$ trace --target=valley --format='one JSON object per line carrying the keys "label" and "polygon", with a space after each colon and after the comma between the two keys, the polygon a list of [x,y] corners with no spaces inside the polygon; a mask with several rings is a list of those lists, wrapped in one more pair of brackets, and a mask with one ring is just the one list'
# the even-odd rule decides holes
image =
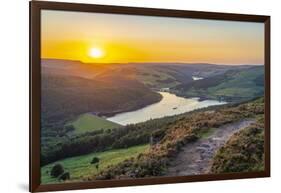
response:
{"label": "valley", "polygon": [[162,100],[156,103],[152,104],[140,109],[134,111],[119,113],[111,117],[107,118],[107,120],[124,125],[130,124],[134,124],[147,121],[147,120],[160,118],[180,114],[198,109],[211,106],[227,104],[224,101],[208,100],[201,101],[197,98],[188,98],[180,97],[168,92],[157,92],[162,96]]}
{"label": "valley", "polygon": [[[93,64],[76,61],[42,59],[42,88],[41,141],[41,179],[43,183],[58,183],[62,181],[49,175],[55,164],[61,164],[70,175],[69,181],[80,181],[158,176],[184,175],[199,174],[209,172],[224,172],[225,168],[221,168],[215,165],[227,158],[222,149],[236,132],[249,127],[263,114],[264,72],[263,66],[254,66],[244,65],[238,66],[206,64],[170,63],[131,63]],[[210,150],[204,162],[199,161],[197,156],[205,156],[205,152],[197,149],[208,142]],[[91,160],[95,157],[99,159],[99,164],[91,164]],[[217,140],[218,136],[223,140]],[[194,156],[186,156],[190,153]],[[193,164],[198,162],[195,168]],[[228,151],[236,151],[232,149]],[[222,156],[218,155],[218,151]]]}

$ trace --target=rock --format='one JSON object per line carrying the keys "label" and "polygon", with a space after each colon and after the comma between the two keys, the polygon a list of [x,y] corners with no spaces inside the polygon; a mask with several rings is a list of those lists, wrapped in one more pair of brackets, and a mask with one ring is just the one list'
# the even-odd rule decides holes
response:
{"label": "rock", "polygon": [[210,145],[205,143],[201,144],[201,147],[210,148]]}
{"label": "rock", "polygon": [[196,147],[196,151],[199,152],[201,152],[202,153],[206,151],[206,148],[202,147]]}

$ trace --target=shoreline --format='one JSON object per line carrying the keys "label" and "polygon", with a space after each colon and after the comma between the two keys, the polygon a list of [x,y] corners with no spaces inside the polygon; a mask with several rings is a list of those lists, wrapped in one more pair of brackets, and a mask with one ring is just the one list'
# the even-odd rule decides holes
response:
{"label": "shoreline", "polygon": [[208,100],[200,101],[198,97],[187,98],[178,96],[173,93],[169,92],[158,92],[163,96],[163,100],[157,103],[152,104],[134,111],[124,112],[115,115],[111,117],[107,117],[106,119],[119,124],[124,125],[130,124],[134,124],[147,121],[147,120],[165,117],[180,114],[198,109],[207,107],[209,106],[225,104],[225,102],[221,102],[214,100]]}
{"label": "shoreline", "polygon": [[129,112],[134,111],[147,107],[147,106],[155,104],[159,102],[163,99],[163,96],[157,92],[153,91],[153,92],[157,93],[158,97],[158,99],[154,100],[150,103],[148,103],[136,106],[132,108],[125,110],[117,110],[109,112],[89,112],[98,116],[109,118],[115,116],[116,114]]}
{"label": "shoreline", "polygon": [[[235,103],[240,103],[244,101],[248,101],[252,99],[247,97],[242,97],[236,96],[238,97],[228,96],[220,96],[204,95],[200,95],[196,96],[187,94],[180,93],[176,90],[170,90],[169,94],[170,93],[177,95],[175,96],[186,98],[198,98],[200,102],[206,100],[215,100],[220,102]],[[254,97],[256,98],[260,97],[259,95],[258,97]]]}

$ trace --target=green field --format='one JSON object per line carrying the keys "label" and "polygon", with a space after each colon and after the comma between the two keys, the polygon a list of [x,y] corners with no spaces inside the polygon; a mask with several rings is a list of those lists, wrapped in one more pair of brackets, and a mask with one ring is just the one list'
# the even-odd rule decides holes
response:
{"label": "green field", "polygon": [[213,94],[217,96],[219,95],[230,96],[242,96],[248,98],[258,95],[264,91],[264,89],[263,85],[261,85],[257,84],[257,79],[265,77],[264,76],[264,69],[261,67],[257,67],[247,71],[243,71],[236,74],[229,80],[222,83],[214,87],[209,88],[208,91]]}
{"label": "green field", "polygon": [[[160,72],[159,68],[153,67],[155,68],[147,68],[149,69],[139,67],[138,70],[137,77],[136,75],[137,80],[150,87],[156,88],[160,88],[173,87],[179,84],[175,77],[173,77],[177,74],[173,71],[168,70],[170,69],[164,69],[162,68]],[[173,75],[172,77],[171,73],[174,72],[174,76]]]}
{"label": "green field", "polygon": [[[113,150],[97,153],[93,153],[81,156],[74,157],[61,160],[51,164],[49,164],[41,168],[41,183],[45,184],[56,183],[60,182],[55,178],[51,177],[49,174],[52,168],[55,163],[59,163],[63,165],[65,171],[70,172],[70,181],[81,181],[88,178],[101,171],[105,168],[110,165],[115,165],[129,158],[137,156],[140,153],[146,151],[149,147],[149,145],[141,145],[139,146],[135,146],[125,149],[119,149]],[[91,164],[92,157],[97,157],[100,159],[99,168],[97,171],[95,164]]]}
{"label": "green field", "polygon": [[110,129],[120,127],[120,125],[116,123],[112,122],[100,117],[94,115],[89,113],[88,113],[81,115],[74,121],[70,123],[69,124],[73,125],[75,129],[75,133],[83,133],[88,131],[92,131],[96,129]]}
{"label": "green field", "polygon": [[200,80],[200,81],[191,82],[190,84],[180,86],[176,89],[177,93],[186,97],[202,97],[204,98],[218,100],[218,99],[223,100],[230,102],[239,102],[252,99],[258,97],[263,96],[264,90],[264,70],[263,66],[255,66],[257,67],[252,67],[248,69],[237,71],[231,71],[226,73]]}

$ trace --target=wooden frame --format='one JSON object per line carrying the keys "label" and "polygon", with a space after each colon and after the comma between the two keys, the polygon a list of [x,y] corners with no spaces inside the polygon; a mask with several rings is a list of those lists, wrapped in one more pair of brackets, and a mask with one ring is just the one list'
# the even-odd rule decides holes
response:
{"label": "wooden frame", "polygon": [[[270,16],[236,14],[226,13],[203,12],[193,11],[171,10],[162,9],[140,8],[98,5],[80,4],[68,3],[48,2],[32,1],[30,4],[30,190],[31,192],[80,189],[125,186],[154,184],[175,183],[201,181],[222,180],[247,178],[270,177]],[[188,18],[211,19],[217,20],[240,21],[260,22],[265,24],[265,48],[264,52],[265,56],[265,138],[265,171],[261,172],[214,174],[190,176],[170,177],[157,177],[141,179],[97,181],[90,182],[72,183],[45,185],[40,185],[40,115],[41,85],[40,62],[40,9],[61,10],[66,10],[87,12],[110,13],[123,14],[156,16],[171,17]]]}

